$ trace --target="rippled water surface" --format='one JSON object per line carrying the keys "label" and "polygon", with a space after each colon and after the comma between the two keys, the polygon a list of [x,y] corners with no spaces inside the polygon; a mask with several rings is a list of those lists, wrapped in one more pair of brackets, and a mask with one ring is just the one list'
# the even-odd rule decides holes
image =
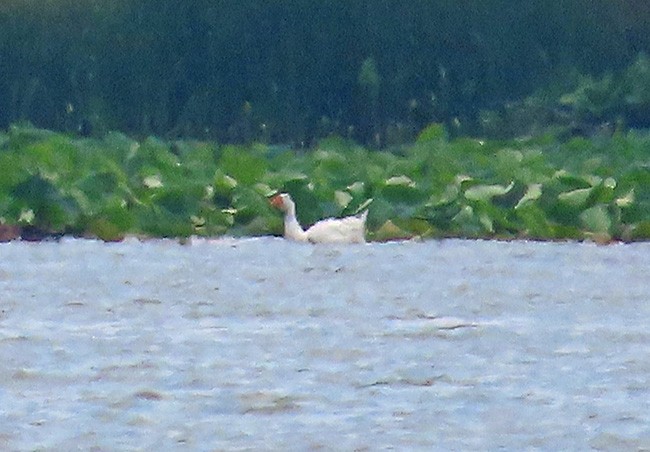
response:
{"label": "rippled water surface", "polygon": [[196,241],[184,246],[171,241],[109,243],[67,239],[59,243],[10,243],[0,245],[0,449],[7,450],[356,450],[604,449],[650,449],[650,244],[599,246],[589,244],[461,241],[457,240],[341,246],[311,246],[270,239]]}

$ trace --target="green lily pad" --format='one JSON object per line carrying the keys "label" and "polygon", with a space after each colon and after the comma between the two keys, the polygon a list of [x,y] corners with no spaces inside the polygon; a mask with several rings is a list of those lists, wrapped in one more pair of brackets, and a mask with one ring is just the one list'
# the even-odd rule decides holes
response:
{"label": "green lily pad", "polygon": [[417,138],[416,143],[420,144],[438,141],[445,140],[447,136],[447,133],[443,124],[437,123],[432,123],[421,131]]}
{"label": "green lily pad", "polygon": [[414,181],[407,176],[403,175],[398,176],[394,176],[389,178],[385,181],[385,186],[401,186],[414,188],[416,185]]}
{"label": "green lily pad", "polygon": [[542,184],[529,184],[526,191],[514,207],[515,210],[520,209],[524,206],[532,202],[537,200],[541,197],[542,193]]}
{"label": "green lily pad", "polygon": [[514,182],[511,182],[508,186],[498,185],[476,185],[467,189],[464,194],[465,198],[469,200],[476,201],[489,202],[493,197],[500,196],[507,194],[514,186]]}
{"label": "green lily pad", "polygon": [[650,220],[645,220],[647,221],[642,221],[634,225],[632,231],[631,236],[632,240],[650,240]]}
{"label": "green lily pad", "polygon": [[605,205],[598,205],[583,211],[580,215],[580,219],[587,231],[597,233],[609,233],[612,226],[612,218]]}
{"label": "green lily pad", "polygon": [[633,204],[635,200],[635,194],[634,189],[631,189],[628,193],[623,196],[616,199],[615,202],[616,206],[623,208],[627,208],[633,205]]}
{"label": "green lily pad", "polygon": [[262,181],[264,175],[267,170],[267,161],[262,157],[248,152],[246,148],[235,146],[228,146],[224,148],[221,158],[219,159],[218,166],[222,171],[235,179],[240,183],[247,185],[253,185],[258,182]]}
{"label": "green lily pad", "polygon": [[56,187],[51,180],[46,179],[41,176],[33,176],[19,184],[12,190],[13,202],[12,211],[19,212],[30,210],[34,213],[34,219],[29,223],[47,232],[61,232],[77,224],[81,213],[79,206],[73,198]]}
{"label": "green lily pad", "polygon": [[522,223],[521,232],[524,236],[528,237],[541,239],[546,238],[558,238],[560,237],[555,237],[554,228],[549,222],[546,213],[538,206],[532,203],[521,204],[516,211],[516,219]]}
{"label": "green lily pad", "polygon": [[237,187],[238,181],[233,177],[229,175],[224,173],[221,169],[217,169],[214,176],[214,186],[217,193],[222,194],[226,194],[230,192]]}
{"label": "green lily pad", "polygon": [[374,233],[372,236],[373,241],[381,241],[400,240],[410,238],[411,235],[406,231],[397,226],[392,220],[386,220]]}
{"label": "green lily pad", "polygon": [[594,188],[586,188],[584,189],[578,189],[567,192],[561,193],[558,196],[558,200],[567,205],[577,208],[583,207],[587,202]]}

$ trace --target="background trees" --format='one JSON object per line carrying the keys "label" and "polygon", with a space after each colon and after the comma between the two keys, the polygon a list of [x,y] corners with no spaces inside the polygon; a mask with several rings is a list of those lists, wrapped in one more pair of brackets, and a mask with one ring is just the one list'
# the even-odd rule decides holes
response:
{"label": "background trees", "polygon": [[477,1],[383,0],[324,1],[288,0],[231,0],[179,2],[168,0],[48,0],[10,0],[0,5],[0,127],[25,119],[43,127],[87,133],[115,129],[138,135],[190,136],[237,142],[256,140],[309,145],[312,139],[335,133],[378,145],[408,139],[425,125],[433,121],[461,125],[463,133],[478,129],[482,110],[498,110],[541,89],[572,92],[580,81],[576,74],[590,74],[596,81],[631,64],[641,52],[650,50],[650,7],[644,0],[565,0],[552,2],[525,0],[516,3],[502,0]]}

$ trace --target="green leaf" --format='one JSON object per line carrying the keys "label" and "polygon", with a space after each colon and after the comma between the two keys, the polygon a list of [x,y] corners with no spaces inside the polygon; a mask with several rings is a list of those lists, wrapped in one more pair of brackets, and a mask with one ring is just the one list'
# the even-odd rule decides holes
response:
{"label": "green leaf", "polygon": [[232,177],[244,185],[253,185],[258,182],[262,181],[264,175],[267,170],[267,163],[265,159],[259,156],[254,155],[245,148],[236,146],[227,146],[224,150],[222,155],[218,163],[218,167],[226,174]]}
{"label": "green leaf", "polygon": [[21,156],[17,153],[13,152],[2,152],[0,155],[0,190],[8,190],[15,185],[29,176],[27,169],[21,160]]}
{"label": "green leaf", "polygon": [[218,194],[227,194],[229,193],[238,186],[238,182],[236,179],[225,173],[221,169],[217,169],[214,176],[214,185],[215,189]]}
{"label": "green leaf", "polygon": [[189,185],[180,187],[161,188],[159,192],[153,198],[156,205],[162,207],[173,214],[186,219],[197,212],[199,204],[204,195],[204,186],[196,184]]}
{"label": "green leaf", "polygon": [[572,207],[579,208],[585,206],[594,188],[586,188],[584,189],[578,189],[567,192],[560,193],[558,196],[558,200]]}
{"label": "green leaf", "polygon": [[85,232],[102,240],[109,241],[114,241],[122,239],[125,233],[133,228],[134,218],[125,201],[117,197],[112,197],[99,212],[88,220],[85,228]]}
{"label": "green leaf", "polygon": [[516,216],[523,226],[522,231],[525,236],[535,238],[553,238],[555,237],[553,228],[549,222],[546,213],[541,208],[536,205],[531,203],[523,204],[516,210]]}
{"label": "green leaf", "polygon": [[446,140],[447,134],[444,125],[439,123],[432,123],[421,131],[417,138],[416,143],[420,144],[438,141],[442,141]]}
{"label": "green leaf", "polygon": [[530,184],[527,188],[526,192],[514,207],[515,210],[519,209],[528,204],[540,198],[542,194],[542,184]]}
{"label": "green leaf", "polygon": [[606,206],[602,205],[598,205],[583,211],[580,215],[580,219],[586,229],[591,232],[598,233],[609,233],[611,229],[612,223],[611,215],[608,211]]}
{"label": "green leaf", "polygon": [[59,190],[51,181],[40,176],[33,176],[19,184],[11,191],[14,200],[12,209],[17,217],[18,212],[30,210],[34,213],[33,225],[49,232],[61,232],[77,223],[80,215],[80,207],[73,198]]}
{"label": "green leaf", "polygon": [[469,200],[476,201],[489,202],[493,197],[500,196],[507,194],[514,186],[514,182],[511,182],[508,186],[496,185],[476,185],[471,187],[466,190],[464,194],[465,198]]}
{"label": "green leaf", "polygon": [[628,193],[623,196],[616,199],[615,203],[618,207],[625,208],[631,207],[635,200],[635,195],[634,188],[632,188]]}
{"label": "green leaf", "polygon": [[632,240],[650,240],[650,220],[646,220],[638,223],[634,225],[631,236]]}
{"label": "green leaf", "polygon": [[352,195],[349,193],[344,191],[338,190],[336,191],[335,192],[335,200],[338,206],[339,205],[342,209],[346,208],[353,199]]}
{"label": "green leaf", "polygon": [[426,199],[426,194],[417,187],[416,187],[414,183],[407,183],[406,179],[400,181],[400,183],[387,183],[392,180],[389,179],[381,191],[381,196],[389,202],[398,204],[401,203],[411,205],[415,205],[422,202]]}
{"label": "green leaf", "polygon": [[601,182],[592,180],[592,178],[588,177],[579,176],[571,173],[565,170],[559,170],[553,175],[553,179],[558,182],[563,186],[571,190],[576,189],[593,187],[596,183]]}
{"label": "green leaf", "polygon": [[401,186],[410,187],[414,188],[416,186],[415,182],[407,176],[403,175],[395,176],[391,177],[385,181],[385,185],[390,186]]}

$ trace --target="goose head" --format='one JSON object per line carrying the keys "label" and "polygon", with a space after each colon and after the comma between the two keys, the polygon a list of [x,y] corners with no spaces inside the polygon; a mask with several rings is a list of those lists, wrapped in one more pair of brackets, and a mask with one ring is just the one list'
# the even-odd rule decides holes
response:
{"label": "goose head", "polygon": [[274,207],[290,215],[295,215],[295,204],[288,193],[280,193],[271,198],[270,203]]}

